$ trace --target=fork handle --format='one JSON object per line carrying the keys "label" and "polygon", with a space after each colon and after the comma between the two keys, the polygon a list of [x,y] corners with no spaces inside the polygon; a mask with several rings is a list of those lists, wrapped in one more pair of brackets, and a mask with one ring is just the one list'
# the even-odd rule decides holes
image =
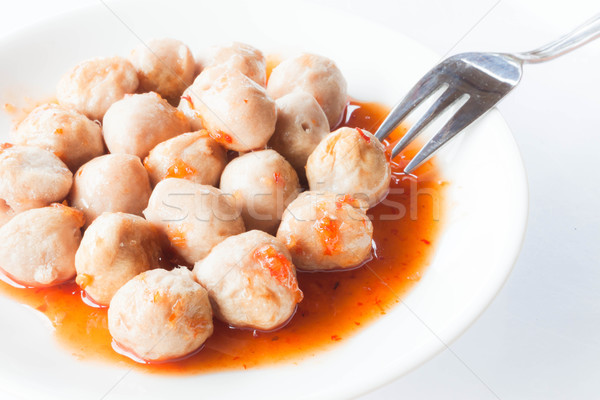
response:
{"label": "fork handle", "polygon": [[572,51],[585,44],[600,37],[600,14],[598,14],[571,32],[548,44],[532,51],[512,54],[515,57],[526,63],[536,63],[548,61]]}

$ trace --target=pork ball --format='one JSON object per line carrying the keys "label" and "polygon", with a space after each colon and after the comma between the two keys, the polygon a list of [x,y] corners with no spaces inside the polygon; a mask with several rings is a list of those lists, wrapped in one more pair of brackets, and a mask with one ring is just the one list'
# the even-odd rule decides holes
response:
{"label": "pork ball", "polygon": [[306,172],[310,189],[319,191],[324,190],[340,194],[349,194],[366,200],[371,208],[384,198],[389,189],[391,174],[391,168],[386,155],[384,147],[376,137],[366,130],[343,127],[333,132],[323,139],[307,160]]}
{"label": "pork ball", "polygon": [[39,147],[4,144],[0,147],[0,224],[7,221],[19,212],[48,205],[53,202],[60,202],[67,196],[72,185],[73,175],[66,165],[54,154]]}
{"label": "pork ball", "polygon": [[238,71],[219,67],[205,69],[197,78],[192,86],[187,89],[183,96],[179,107],[189,117],[195,118],[198,122],[190,122],[195,130],[199,125],[208,130],[212,137],[228,149],[236,151],[247,151],[262,148],[266,145],[274,130],[277,117],[275,103],[266,93],[265,89]]}
{"label": "pork ball", "polygon": [[237,70],[261,86],[266,86],[266,59],[261,51],[247,44],[236,42],[223,46],[213,47],[206,67],[218,65],[224,65],[233,70]]}
{"label": "pork ball", "polygon": [[213,81],[217,80],[224,74],[235,70],[224,64],[220,64],[205,67],[196,78],[193,84],[185,90],[181,98],[178,108],[185,115],[189,122],[192,130],[200,130],[204,128],[202,116],[198,110],[197,112],[196,105],[201,101],[197,93],[198,93],[209,88]]}
{"label": "pork ball", "polygon": [[254,230],[225,239],[214,247],[207,257],[196,264],[193,271],[198,282],[208,290],[211,302],[216,317],[233,326],[265,330],[270,330],[280,327],[293,315],[297,304],[304,297],[298,286],[295,269],[289,252],[283,244],[275,238],[261,231]]}
{"label": "pork ball", "polygon": [[283,212],[290,202],[295,199],[300,191],[299,181],[296,172],[284,158],[274,150],[270,149],[248,153],[232,160],[225,168],[221,177],[220,187],[222,191],[233,195],[241,209],[245,225],[248,230],[257,229],[271,233],[275,233]]}
{"label": "pork ball", "polygon": [[57,86],[57,98],[60,104],[68,108],[72,108],[93,120],[101,121],[105,113],[112,104],[125,96],[123,95],[134,93],[138,87],[138,80],[136,70],[130,62],[120,57],[112,57],[110,58],[98,58],[85,61],[77,65],[70,71],[62,77]]}
{"label": "pork ball", "polygon": [[0,268],[14,281],[25,286],[38,287],[53,285],[67,281],[75,276],[75,255],[81,240],[81,233],[80,229],[84,223],[83,214],[78,210],[56,203],[51,206],[28,210],[17,215],[0,228]]}
{"label": "pork ball", "polygon": [[192,264],[206,256],[214,246],[229,236],[241,233],[245,231],[243,220],[232,196],[224,194],[218,189],[211,186],[198,184],[185,179],[169,178],[159,182],[152,193],[148,206],[144,212],[146,219],[154,223],[168,238],[172,248],[185,262]]}
{"label": "pork ball", "polygon": [[161,180],[167,178],[182,178],[201,184],[217,186],[222,172],[227,162],[227,155],[225,149],[209,136],[207,131],[203,130],[183,134],[159,144],[150,152],[144,163],[149,174],[152,185],[156,185]]}
{"label": "pork ball", "polygon": [[86,227],[104,212],[122,212],[137,215],[141,215],[148,202],[151,192],[148,175],[139,158],[128,154],[108,154],[92,160],[82,166],[75,175],[71,192],[69,198],[72,206],[82,210],[86,219]]}
{"label": "pork ball", "polygon": [[311,54],[301,54],[295,57],[287,59],[272,70],[267,87],[268,94],[276,99],[296,90],[303,90],[312,95],[321,106],[328,119],[330,128],[334,128],[340,121],[347,102],[347,83],[340,70],[332,60],[322,56]]}
{"label": "pork ball", "polygon": [[146,92],[156,92],[171,102],[178,102],[179,98],[185,89],[192,84],[195,74],[196,65],[193,55],[187,46],[178,40],[169,38],[151,40],[146,44],[141,45],[131,52],[129,59],[137,71],[139,82],[139,91]]}
{"label": "pork ball", "polygon": [[184,114],[171,105],[154,92],[128,96],[114,103],[106,113],[103,123],[104,138],[110,153],[122,153],[136,155],[142,159],[147,156],[150,150],[160,143],[190,130],[190,125]]}
{"label": "pork ball", "polygon": [[268,144],[272,148],[281,154],[295,169],[299,177],[305,179],[305,168],[308,157],[320,142],[329,132],[329,124],[326,116],[320,106],[311,94],[301,91],[295,91],[277,99],[277,121],[275,131]]}
{"label": "pork ball", "polygon": [[312,271],[350,268],[361,264],[370,257],[373,228],[372,224],[366,213],[367,203],[361,200],[355,199],[348,195],[342,196],[327,192],[315,192],[309,191],[301,194],[290,204],[284,213],[276,237],[285,244],[291,253],[294,264],[298,269]]}
{"label": "pork ball", "polygon": [[213,332],[212,314],[211,307],[206,290],[193,280],[193,274],[185,268],[177,268],[171,271],[156,269],[144,272],[129,281],[118,290],[112,298],[108,312],[108,329],[115,343],[123,350],[130,353],[140,361],[149,362],[167,361],[183,357],[199,349]]}
{"label": "pork ball", "polygon": [[76,282],[96,304],[108,305],[118,289],[135,276],[143,272],[160,266],[162,253],[161,248],[160,234],[154,226],[143,218],[132,214],[106,212],[95,219],[85,232],[79,248],[75,256],[75,266],[77,273]]}
{"label": "pork ball", "polygon": [[36,108],[21,122],[17,126],[13,134],[15,144],[36,146],[52,152],[60,158],[72,171],[76,171],[82,164],[105,153],[101,127],[82,114],[72,109],[68,109],[59,105],[50,103],[42,105]]}

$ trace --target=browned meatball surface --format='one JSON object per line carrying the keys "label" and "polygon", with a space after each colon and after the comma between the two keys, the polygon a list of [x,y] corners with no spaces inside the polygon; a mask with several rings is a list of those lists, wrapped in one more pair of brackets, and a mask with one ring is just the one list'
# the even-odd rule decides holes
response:
{"label": "browned meatball surface", "polygon": [[355,267],[359,265],[370,257],[373,231],[373,226],[365,212],[367,205],[364,201],[358,200],[346,195],[342,196],[327,192],[315,192],[309,191],[301,194],[287,208],[283,216],[282,221],[277,233],[277,238],[285,243],[291,254],[295,265],[298,269],[313,271],[339,269]]}
{"label": "browned meatball surface", "polygon": [[73,175],[66,165],[54,154],[38,147],[4,144],[0,146],[0,225],[1,225],[20,212],[30,209],[46,206],[54,202],[61,202],[68,194],[73,182]]}
{"label": "browned meatball surface", "polygon": [[151,40],[139,46],[131,52],[129,59],[137,71],[139,82],[139,92],[157,92],[173,104],[177,104],[182,93],[193,81],[195,74],[195,60],[189,48],[179,40],[168,38]]}
{"label": "browned meatball surface", "polygon": [[73,278],[75,274],[75,255],[81,240],[81,228],[84,222],[84,218],[81,212],[72,208],[59,204],[54,204],[48,207],[33,209],[22,212],[0,228],[0,268],[14,281],[23,285],[37,287],[59,284]]}
{"label": "browned meatball surface", "polygon": [[233,195],[242,210],[242,214],[247,230],[258,229],[273,234],[275,233],[283,212],[290,202],[294,200],[300,191],[300,186],[296,172],[284,158],[274,150],[270,149],[248,153],[232,160],[225,168],[221,177],[220,187],[222,191]]}
{"label": "browned meatball surface", "polygon": [[235,235],[245,231],[244,223],[232,197],[211,186],[198,184],[185,179],[169,178],[159,182],[154,189],[147,208],[143,211],[145,217],[159,228],[168,239],[173,249],[185,262],[192,264],[206,256],[214,246],[229,236]]}
{"label": "browned meatball surface", "polygon": [[305,53],[285,60],[272,70],[267,87],[268,94],[276,99],[296,90],[302,90],[312,95],[320,105],[328,118],[330,128],[334,128],[340,121],[348,100],[347,91],[347,83],[340,70],[332,60],[318,55]]}
{"label": "browned meatball surface", "polygon": [[233,326],[270,330],[280,327],[292,316],[298,302],[302,301],[303,295],[298,286],[295,270],[290,254],[284,245],[275,238],[261,231],[254,230],[227,238],[212,249],[208,256],[195,265],[194,272],[196,278],[208,291],[216,317]]}
{"label": "browned meatball surface", "polygon": [[106,145],[111,153],[122,153],[136,155],[142,159],[147,156],[150,150],[160,143],[190,130],[190,125],[186,117],[178,110],[154,92],[127,96],[121,100],[114,103],[106,113],[103,123],[103,132]]}
{"label": "browned meatball surface", "polygon": [[127,94],[135,93],[139,83],[136,70],[130,62],[120,57],[113,57],[109,58],[98,58],[81,62],[61,78],[57,86],[57,98],[60,104],[68,108],[72,108],[93,120],[101,121],[108,108],[115,102],[121,99]]}
{"label": "browned meatball surface", "polygon": [[104,154],[104,143],[100,125],[92,121],[82,114],[74,110],[55,104],[50,103],[37,107],[21,122],[17,126],[12,135],[15,144],[36,146],[52,152],[60,158],[72,171],[76,171],[81,165],[95,157]]}
{"label": "browned meatball surface", "polygon": [[171,178],[182,178],[201,184],[217,186],[222,172],[227,162],[227,155],[225,149],[209,136],[208,131],[202,130],[183,134],[159,144],[151,151],[144,161],[144,165],[148,171],[153,187],[162,179]]}
{"label": "browned meatball surface", "polygon": [[127,282],[140,273],[161,266],[161,258],[162,254],[160,236],[158,231],[152,224],[141,217],[131,214],[106,212],[94,220],[85,232],[75,258],[75,265],[77,273],[76,282],[96,304],[108,305],[116,291]]}
{"label": "browned meatball surface", "polygon": [[151,193],[151,189],[148,175],[139,158],[128,154],[108,154],[94,159],[83,165],[75,175],[72,189],[69,198],[72,206],[83,211],[86,218],[86,227],[104,212],[122,212],[137,215],[141,215],[148,202]]}

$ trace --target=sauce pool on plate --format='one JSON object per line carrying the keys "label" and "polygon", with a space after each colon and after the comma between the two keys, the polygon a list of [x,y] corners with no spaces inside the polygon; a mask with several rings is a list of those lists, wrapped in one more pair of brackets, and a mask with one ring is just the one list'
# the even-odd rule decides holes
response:
{"label": "sauce pool on plate", "polygon": [[[298,281],[304,297],[291,321],[281,329],[266,333],[232,328],[215,319],[215,331],[198,353],[178,361],[151,365],[137,363],[114,351],[107,325],[107,309],[94,307],[83,301],[79,287],[73,282],[47,288],[18,288],[0,281],[0,292],[45,314],[55,329],[55,337],[78,359],[102,359],[124,367],[133,367],[147,372],[173,374],[193,374],[223,370],[244,369],[284,361],[291,361],[315,354],[347,339],[394,307],[414,284],[419,281],[427,266],[440,229],[439,217],[445,183],[441,180],[434,158],[417,170],[418,177],[402,175],[402,170],[417,149],[410,147],[392,163],[392,179],[390,191],[386,199],[368,212],[374,224],[374,248],[371,260],[361,267],[349,271],[306,273],[298,271]],[[357,127],[374,133],[389,110],[380,104],[352,101],[349,105],[343,118],[342,126]],[[406,130],[400,126],[391,137],[392,145]],[[386,140],[388,151],[392,146]]]}

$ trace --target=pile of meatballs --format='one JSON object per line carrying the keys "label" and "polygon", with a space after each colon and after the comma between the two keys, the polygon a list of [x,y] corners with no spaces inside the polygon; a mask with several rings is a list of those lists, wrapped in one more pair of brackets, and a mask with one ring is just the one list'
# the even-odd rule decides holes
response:
{"label": "pile of meatballs", "polygon": [[373,226],[366,212],[387,194],[391,171],[383,146],[369,131],[338,126],[348,101],[346,80],[333,61],[320,55],[302,54],[286,59],[273,69],[267,83],[265,55],[251,45],[236,43],[212,48],[208,56],[197,62],[186,45],[174,39],[159,39],[134,49],[128,57],[97,58],[79,63],[58,81],[55,102],[39,105],[11,130],[11,143],[0,144],[0,267],[5,277],[24,287],[47,287],[75,279],[86,299],[96,306],[108,307],[108,325],[115,349],[139,361],[151,363],[178,359],[197,351],[213,332],[213,316],[232,327],[266,331],[284,326],[304,297],[295,272],[337,270],[359,266],[371,257]]}

